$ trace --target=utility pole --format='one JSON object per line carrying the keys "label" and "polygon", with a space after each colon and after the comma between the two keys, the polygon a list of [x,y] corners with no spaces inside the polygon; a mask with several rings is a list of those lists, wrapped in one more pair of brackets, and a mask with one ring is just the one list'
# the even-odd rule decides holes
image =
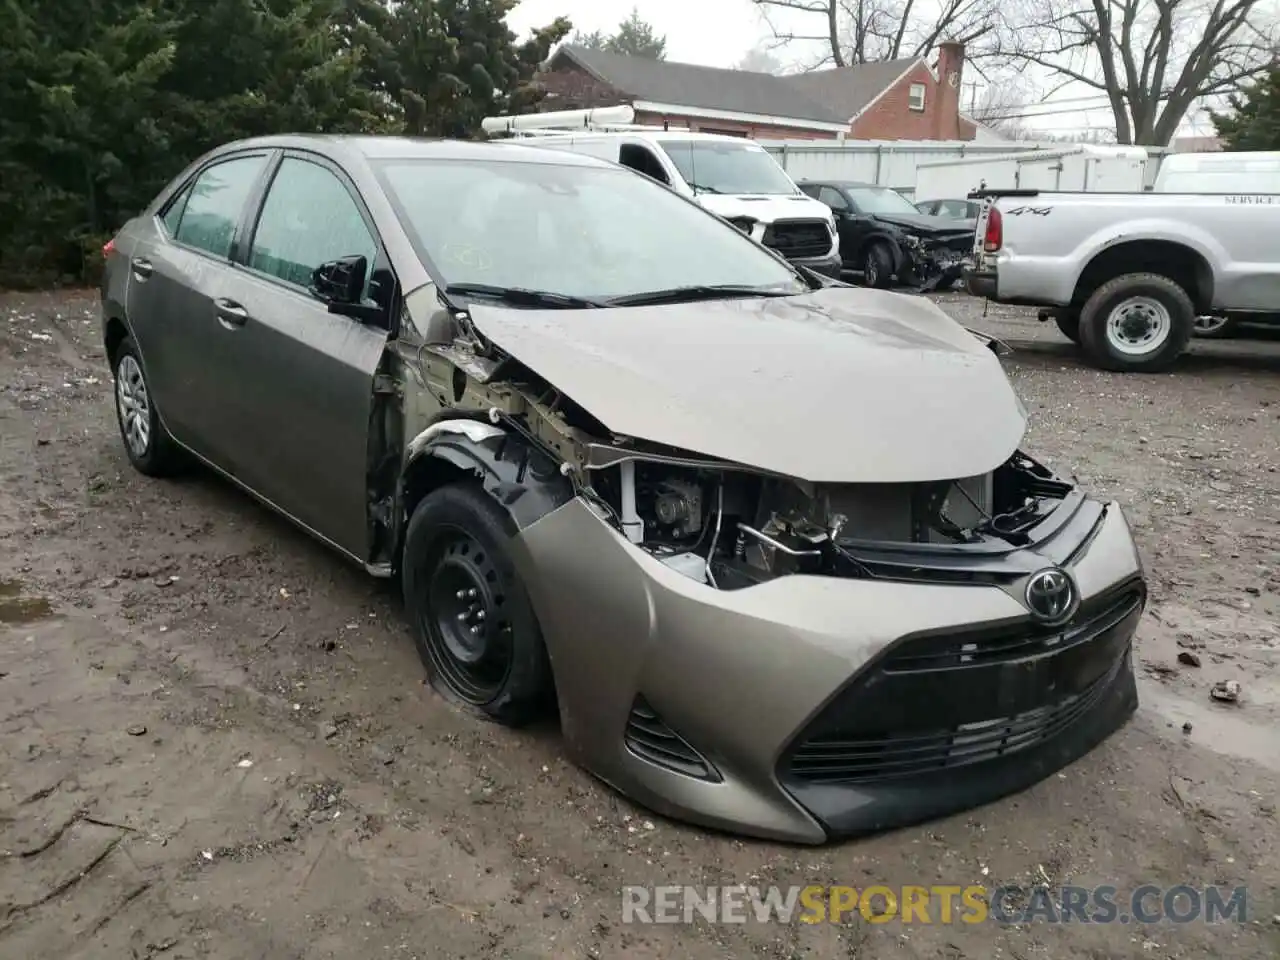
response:
{"label": "utility pole", "polygon": [[969,89],[970,97],[969,111],[971,115],[976,108],[976,100],[978,85],[977,81],[970,81],[965,84]]}

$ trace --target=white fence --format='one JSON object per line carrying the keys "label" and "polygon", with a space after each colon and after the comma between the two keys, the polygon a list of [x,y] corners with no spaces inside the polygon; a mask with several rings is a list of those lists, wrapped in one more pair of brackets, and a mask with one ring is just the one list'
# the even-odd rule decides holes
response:
{"label": "white fence", "polygon": [[[771,152],[793,179],[830,179],[858,181],[892,187],[911,199],[915,189],[917,166],[922,163],[984,156],[995,157],[1036,150],[1061,150],[1072,145],[1059,142],[1033,142],[985,143],[958,141],[774,141],[760,140],[759,144]],[[1149,161],[1145,170],[1147,187],[1153,183],[1162,156],[1170,151],[1166,148],[1148,147]]]}

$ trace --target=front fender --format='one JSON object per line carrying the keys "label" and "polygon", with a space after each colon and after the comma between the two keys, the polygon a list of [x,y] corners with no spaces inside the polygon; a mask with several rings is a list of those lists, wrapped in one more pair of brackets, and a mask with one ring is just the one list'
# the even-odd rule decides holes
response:
{"label": "front fender", "polygon": [[460,416],[433,423],[416,436],[407,446],[400,487],[403,520],[407,521],[418,501],[437,487],[461,475],[476,479],[511,518],[513,535],[574,498],[572,482],[560,470],[560,464],[534,443],[515,432],[485,421]]}

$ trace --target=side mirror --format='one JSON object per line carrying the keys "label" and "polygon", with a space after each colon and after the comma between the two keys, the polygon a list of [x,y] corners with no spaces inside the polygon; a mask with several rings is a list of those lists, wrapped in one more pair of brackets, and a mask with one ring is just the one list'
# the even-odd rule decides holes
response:
{"label": "side mirror", "polygon": [[329,313],[351,317],[362,322],[373,322],[381,319],[383,314],[382,307],[362,298],[369,267],[367,258],[362,255],[353,255],[322,263],[313,272],[310,290],[313,295],[326,303]]}
{"label": "side mirror", "polygon": [[341,258],[323,263],[313,270],[311,292],[320,299],[328,303],[348,304],[360,303],[368,270],[368,263],[366,257],[357,255]]}

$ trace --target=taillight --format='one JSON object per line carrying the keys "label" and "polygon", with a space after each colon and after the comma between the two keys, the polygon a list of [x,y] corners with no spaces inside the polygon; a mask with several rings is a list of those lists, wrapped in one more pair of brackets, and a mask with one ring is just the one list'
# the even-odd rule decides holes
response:
{"label": "taillight", "polygon": [[106,258],[110,256],[115,250],[114,239],[111,239],[103,246],[102,251],[103,257]]}
{"label": "taillight", "polygon": [[1003,241],[1003,230],[1002,215],[999,209],[993,205],[988,212],[984,238],[984,251],[989,252],[996,252],[1001,248]]}

